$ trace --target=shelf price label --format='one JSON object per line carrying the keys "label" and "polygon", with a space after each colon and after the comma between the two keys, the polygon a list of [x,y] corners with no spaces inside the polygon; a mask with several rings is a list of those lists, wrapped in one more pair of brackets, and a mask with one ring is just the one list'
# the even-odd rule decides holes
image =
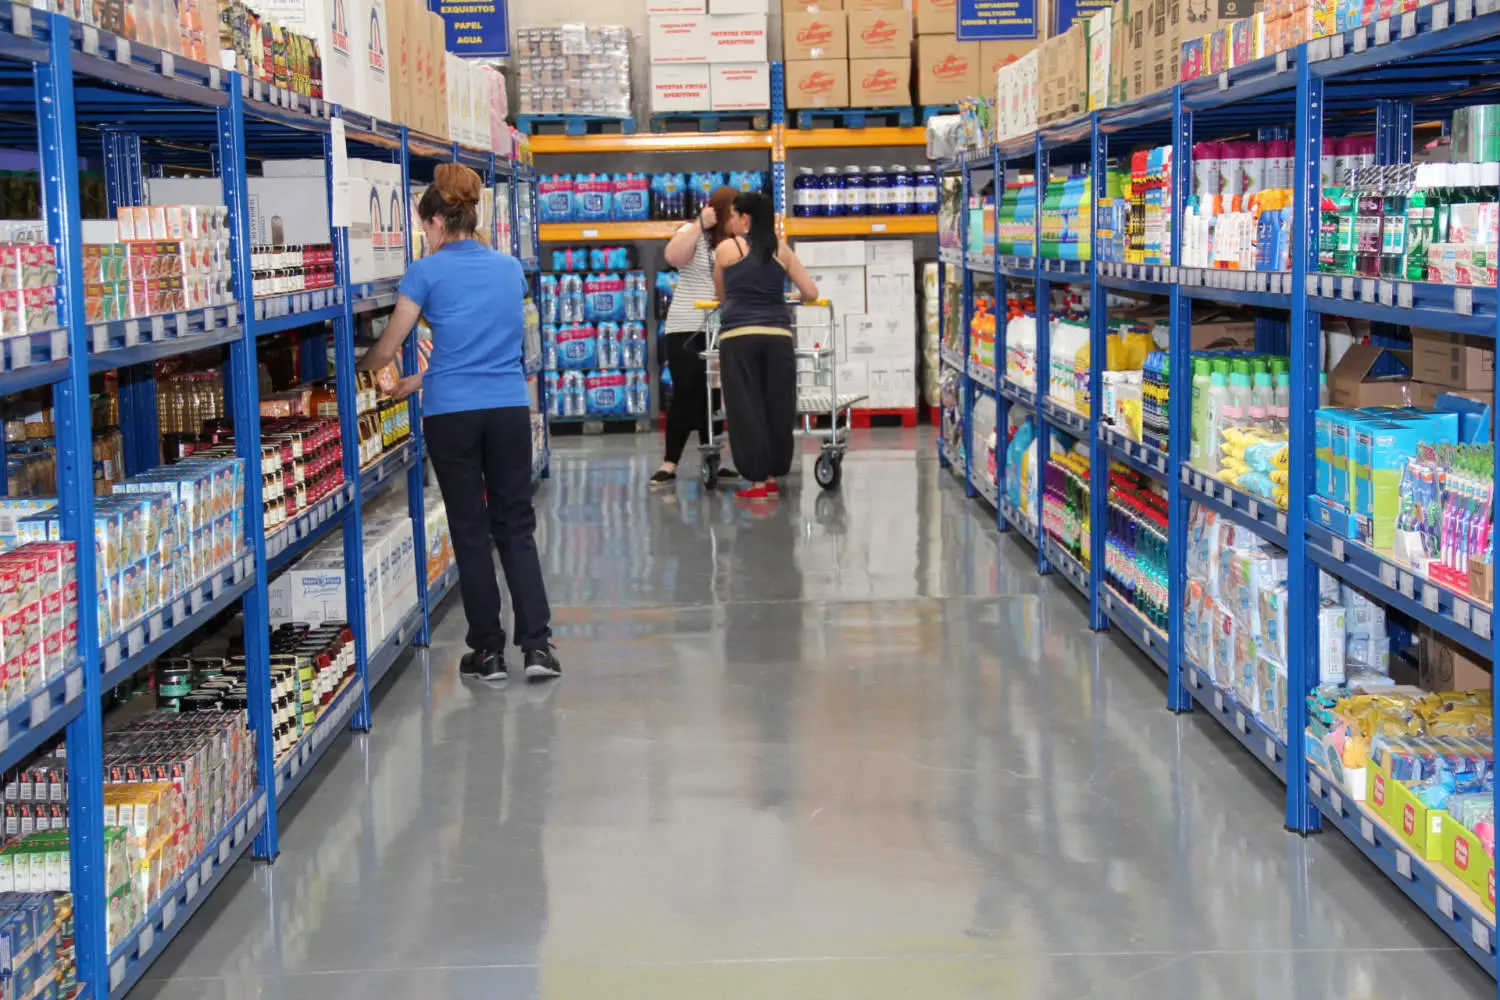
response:
{"label": "shelf price label", "polygon": [[1398,874],[1408,879],[1412,878],[1411,856],[1404,852],[1397,852],[1396,861],[1396,866]]}

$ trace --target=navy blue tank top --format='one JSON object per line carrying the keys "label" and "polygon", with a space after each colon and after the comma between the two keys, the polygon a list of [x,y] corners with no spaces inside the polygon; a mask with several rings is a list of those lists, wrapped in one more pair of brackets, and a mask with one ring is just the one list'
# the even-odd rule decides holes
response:
{"label": "navy blue tank top", "polygon": [[[765,263],[747,252],[746,256],[723,268],[723,279],[725,298],[721,306],[721,329],[726,332],[745,327],[759,326],[789,331],[793,330],[791,308],[785,298],[786,269],[775,256]],[[736,238],[736,246],[743,251],[747,250],[745,243]]]}

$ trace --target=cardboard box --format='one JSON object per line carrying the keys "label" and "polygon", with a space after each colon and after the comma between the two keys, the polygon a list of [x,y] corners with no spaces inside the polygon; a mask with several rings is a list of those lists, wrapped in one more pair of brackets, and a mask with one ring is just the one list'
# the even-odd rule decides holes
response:
{"label": "cardboard box", "polygon": [[711,67],[706,64],[656,64],[651,65],[650,109],[654,112],[702,111],[712,109],[711,82]]}
{"label": "cardboard box", "polygon": [[849,56],[848,31],[848,15],[841,11],[824,13],[791,13],[783,15],[783,55],[786,60],[808,60],[843,59]]}
{"label": "cardboard box", "polygon": [[1488,856],[1480,839],[1454,819],[1443,823],[1441,838],[1442,844],[1441,859],[1444,866],[1477,894],[1491,913],[1495,912],[1496,900],[1495,865]]}
{"label": "cardboard box", "polygon": [[850,59],[903,59],[909,63],[913,37],[910,17],[903,11],[854,11],[847,14],[848,30],[848,51]]}
{"label": "cardboard box", "polygon": [[1483,660],[1475,656],[1457,643],[1423,625],[1421,631],[1419,683],[1423,689],[1436,692],[1480,689],[1489,690],[1490,674]]}
{"label": "cardboard box", "polygon": [[983,89],[983,95],[998,100],[998,73],[1001,68],[1016,62],[1028,52],[1036,48],[1039,43],[1033,40],[1021,40],[1017,41],[985,41],[980,43],[980,84]]}
{"label": "cardboard box", "polygon": [[661,15],[694,14],[702,14],[708,12],[705,0],[647,0],[645,7],[645,12],[648,16]]}
{"label": "cardboard box", "polygon": [[446,26],[442,16],[428,11],[427,18],[429,29],[428,42],[434,55],[432,62],[432,120],[433,136],[446,139],[451,137],[451,131],[448,119],[446,97],[447,84],[446,61],[443,57],[445,51]]}
{"label": "cardboard box", "polygon": [[[1329,403],[1334,406],[1354,408],[1365,406],[1405,406],[1413,403],[1417,395],[1416,384],[1410,380],[1392,377],[1376,377],[1369,374],[1385,349],[1371,345],[1357,344],[1350,347],[1328,375]],[[1410,352],[1391,352],[1409,368]]]}
{"label": "cardboard box", "polygon": [[1390,776],[1387,762],[1371,764],[1371,778],[1368,803],[1398,834],[1419,858],[1435,861],[1441,859],[1441,836],[1444,817],[1448,816],[1442,809],[1429,809],[1400,782]]}
{"label": "cardboard box", "polygon": [[885,58],[881,59],[852,59],[849,63],[850,102],[852,107],[902,107],[912,105],[912,95],[910,74],[911,64],[909,58]]}
{"label": "cardboard box", "polygon": [[848,317],[865,314],[865,271],[863,266],[853,267],[807,267],[809,275],[817,286],[820,297],[828,299],[833,306],[836,316],[841,324],[847,324]]}
{"label": "cardboard box", "polygon": [[785,62],[786,86],[786,106],[790,109],[841,108],[849,106],[849,86],[848,63],[844,60],[798,60]]}
{"label": "cardboard box", "polygon": [[934,35],[922,35],[917,41],[914,73],[916,77],[917,103],[923,105],[948,105],[980,93],[979,69],[980,63],[980,48],[978,42],[960,42],[953,38]]}
{"label": "cardboard box", "polygon": [[862,268],[866,266],[869,242],[860,240],[801,240],[794,247],[799,259],[805,267],[855,267]]}
{"label": "cardboard box", "polygon": [[765,62],[752,63],[728,63],[709,66],[711,109],[719,111],[748,110],[761,110],[770,108],[770,64]]}
{"label": "cardboard box", "polygon": [[808,12],[818,12],[837,11],[843,9],[841,0],[782,0],[781,8],[783,13]]}
{"label": "cardboard box", "polygon": [[1113,9],[1105,7],[1088,20],[1086,28],[1088,67],[1087,110],[1095,110],[1109,106],[1110,102],[1109,86],[1111,78],[1111,49],[1113,33]]}
{"label": "cardboard box", "polygon": [[768,20],[765,14],[726,14],[722,15],[709,15],[707,21],[708,61],[713,63],[728,62],[768,62]]}
{"label": "cardboard box", "polygon": [[902,0],[848,0],[844,4],[844,9],[849,12],[858,11],[884,11],[888,12],[905,11],[909,18],[910,12],[908,5]]}
{"label": "cardboard box", "polygon": [[955,38],[957,27],[957,9],[956,0],[911,0],[916,33],[920,35],[947,35],[951,41]]}
{"label": "cardboard box", "polygon": [[1412,377],[1419,382],[1465,390],[1493,390],[1495,383],[1495,351],[1486,347],[1481,339],[1464,335],[1412,327],[1411,331],[1412,347]]}
{"label": "cardboard box", "polygon": [[652,64],[692,62],[707,63],[709,44],[708,38],[707,15],[688,14],[684,15],[658,15],[649,18],[648,39],[648,51]]}
{"label": "cardboard box", "polygon": [[387,67],[387,46],[388,32],[386,0],[363,0],[355,9],[360,12],[364,27],[362,38],[364,46],[360,64],[359,90],[360,110],[388,121],[391,116],[391,104],[390,85]]}
{"label": "cardboard box", "polygon": [[708,0],[709,14],[751,14],[768,15],[770,11],[769,0]]}
{"label": "cardboard box", "polygon": [[389,52],[390,56],[391,108],[392,120],[401,124],[410,124],[412,83],[412,44],[411,31],[408,26],[411,12],[416,0],[387,0],[387,7],[390,41]]}

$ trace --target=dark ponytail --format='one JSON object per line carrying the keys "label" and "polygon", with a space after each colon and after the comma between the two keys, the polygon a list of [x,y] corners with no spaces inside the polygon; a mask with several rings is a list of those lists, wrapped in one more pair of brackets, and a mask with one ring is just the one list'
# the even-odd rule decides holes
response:
{"label": "dark ponytail", "polygon": [[477,208],[482,192],[482,181],[478,174],[469,167],[454,163],[442,163],[435,168],[433,183],[426,188],[418,204],[418,216],[425,222],[437,217],[442,219],[451,239],[472,234],[478,226]]}
{"label": "dark ponytail", "polygon": [[769,263],[778,253],[780,241],[776,230],[774,209],[770,198],[758,192],[747,192],[739,194],[734,203],[735,211],[747,217],[750,223],[747,239],[751,254],[765,263]]}

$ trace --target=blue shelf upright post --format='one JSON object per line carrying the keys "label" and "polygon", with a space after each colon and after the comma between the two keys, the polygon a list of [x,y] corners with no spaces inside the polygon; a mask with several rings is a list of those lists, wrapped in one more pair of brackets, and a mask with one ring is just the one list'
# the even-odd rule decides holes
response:
{"label": "blue shelf upright post", "polygon": [[997,438],[996,468],[997,472],[997,524],[999,533],[1009,533],[1013,528],[1002,509],[1006,494],[1010,401],[1003,391],[1007,369],[1008,293],[1008,275],[1002,270],[999,237],[999,205],[1004,196],[1007,159],[1002,156],[997,145],[992,154],[996,200],[995,225],[995,304],[996,328],[994,352],[995,372],[994,370]]}
{"label": "blue shelf upright post", "polygon": [[[414,393],[407,399],[413,460],[407,471],[408,507],[412,522],[418,605],[421,617],[415,640],[416,645],[425,646],[429,644],[430,610],[428,606],[428,583],[426,567],[424,488],[425,464],[423,450],[420,393]],[[407,233],[403,249],[405,265],[409,266],[412,259],[412,238],[407,231],[412,214],[410,190],[410,169],[411,151],[408,128],[402,125],[400,158],[401,174],[400,210],[403,220],[401,231]],[[419,371],[419,352],[416,334],[415,330],[402,347],[402,372],[409,374]]]}
{"label": "blue shelf upright post", "polygon": [[1317,642],[1318,568],[1307,555],[1307,498],[1314,495],[1314,410],[1318,402],[1319,356],[1319,315],[1307,307],[1307,276],[1315,270],[1321,194],[1320,165],[1323,137],[1323,78],[1314,75],[1306,58],[1297,62],[1291,317],[1289,329],[1291,378],[1290,397],[1288,556],[1287,755],[1286,829],[1304,834],[1321,829],[1321,817],[1310,797],[1309,768],[1304,748],[1307,719],[1306,695],[1318,682],[1318,646]]}
{"label": "blue shelf upright post", "polygon": [[[1182,618],[1186,595],[1186,567],[1188,503],[1182,492],[1182,478],[1189,466],[1191,423],[1188,410],[1192,395],[1191,349],[1191,302],[1181,294],[1181,284],[1173,282],[1169,291],[1169,404],[1172,408],[1168,434],[1168,585],[1168,708],[1177,713],[1191,710],[1193,701],[1184,664]],[[1191,158],[1193,127],[1191,114],[1183,105],[1181,84],[1172,89],[1173,157],[1171,176],[1171,265],[1181,260],[1181,224],[1192,177]]]}
{"label": "blue shelf upright post", "polygon": [[960,212],[958,222],[961,283],[960,339],[963,369],[960,374],[961,433],[964,446],[964,491],[966,497],[973,498],[977,492],[973,484],[974,452],[972,437],[972,418],[974,406],[975,385],[968,372],[968,361],[970,354],[970,333],[974,309],[974,275],[968,264],[968,237],[970,206],[973,193],[971,172],[967,162],[961,162],[959,168],[961,184]]}
{"label": "blue shelf upright post", "polygon": [[[219,165],[231,231],[231,262],[235,294],[242,311],[242,334],[230,344],[225,393],[230,396],[236,450],[248,470],[259,470],[261,461],[259,385],[252,288],[244,102],[237,72],[228,81],[228,103],[217,110]],[[254,554],[255,581],[242,600],[249,722],[256,734],[257,784],[267,803],[265,822],[253,845],[255,857],[273,861],[280,851],[275,800],[275,747],[269,651],[268,567],[261,476],[249,474],[244,485],[246,543]]]}
{"label": "blue shelf upright post", "polygon": [[[1108,318],[1106,306],[1107,294],[1100,277],[1100,252],[1096,223],[1091,234],[1090,319],[1091,362],[1090,371],[1089,443],[1090,447],[1089,482],[1090,533],[1089,587],[1090,625],[1095,631],[1107,628],[1108,621],[1101,604],[1106,549],[1108,453],[1102,446],[1101,425],[1104,362],[1107,357]],[[1100,131],[1098,112],[1090,115],[1090,171],[1092,198],[1092,219],[1100,220],[1099,199],[1104,188],[1107,169],[1106,135]]]}
{"label": "blue shelf upright post", "polygon": [[1050,156],[1038,131],[1035,137],[1034,157],[1036,193],[1035,229],[1033,238],[1034,298],[1036,332],[1035,427],[1036,456],[1033,512],[1036,516],[1037,570],[1041,576],[1051,573],[1051,562],[1047,559],[1042,514],[1045,474],[1050,448],[1051,427],[1043,415],[1050,379],[1050,283],[1043,268],[1041,249],[1041,233],[1042,211],[1050,174]]}
{"label": "blue shelf upright post", "polygon": [[[340,425],[352,432],[341,434],[345,480],[353,484],[353,501],[343,520],[342,535],[346,576],[346,614],[355,642],[359,703],[351,718],[351,729],[368,732],[371,723],[368,663],[372,650],[365,604],[363,553],[363,521],[360,459],[357,434],[351,430],[357,428],[359,415],[355,376],[353,300],[350,295],[349,248],[348,227],[332,226],[331,231],[334,247],[335,277],[338,286],[345,289],[341,310],[333,323],[335,366],[335,388]],[[343,141],[342,135],[331,130],[324,139],[324,156],[330,206],[339,194],[333,186],[335,143]],[[334,107],[333,113],[336,118],[342,114],[342,108]],[[347,150],[339,150],[337,156],[344,156]]]}
{"label": "blue shelf upright post", "polygon": [[[150,363],[129,366],[118,371],[118,393],[125,474],[136,475],[159,464],[161,460],[154,366]],[[141,205],[146,201],[139,136],[119,128],[105,128],[101,136],[105,174],[107,206],[112,219],[120,207]]]}
{"label": "blue shelf upright post", "polygon": [[107,996],[109,982],[103,818],[101,673],[97,616],[90,612],[97,589],[93,528],[94,511],[92,455],[88,338],[83,299],[81,208],[69,21],[59,14],[48,14],[49,38],[48,63],[34,66],[36,118],[38,122],[42,197],[49,240],[56,251],[59,271],[59,316],[68,330],[68,377],[54,387],[54,408],[58,448],[57,475],[63,537],[76,543],[76,575],[80,599],[77,626],[83,681],[83,710],[67,727],[65,740],[71,757],[88,765],[68,768],[70,846],[77,974],[94,998]]}

